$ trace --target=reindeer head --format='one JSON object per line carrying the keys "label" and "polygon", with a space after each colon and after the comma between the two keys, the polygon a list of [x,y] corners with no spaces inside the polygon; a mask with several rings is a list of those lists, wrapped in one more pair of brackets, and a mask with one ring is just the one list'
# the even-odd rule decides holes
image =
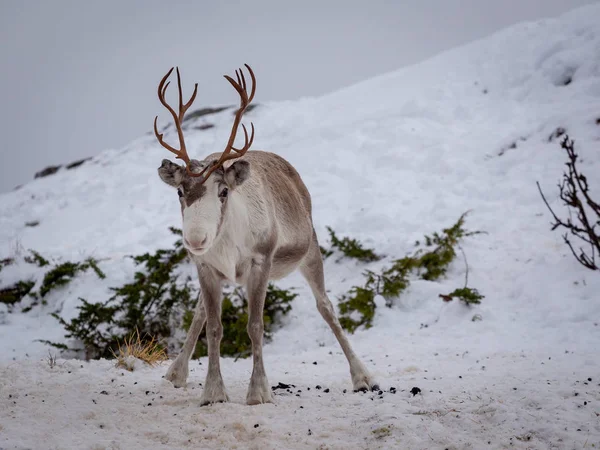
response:
{"label": "reindeer head", "polygon": [[248,162],[243,160],[236,161],[225,169],[224,163],[229,160],[240,158],[245,154],[252,144],[254,136],[254,127],[252,123],[250,137],[246,128],[242,123],[245,139],[245,145],[239,149],[233,146],[242,115],[253,98],[255,91],[255,77],[250,67],[246,65],[250,73],[253,84],[251,92],[248,97],[245,78],[241,70],[236,72],[237,82],[227,75],[225,77],[239,93],[241,100],[240,108],[236,111],[233,127],[226,148],[218,159],[199,161],[190,159],[187,153],[181,125],[185,113],[194,101],[197,91],[197,82],[192,96],[188,102],[183,105],[179,69],[177,74],[179,93],[179,115],[164,99],[169,82],[165,83],[173,68],[162,79],[158,88],[158,96],[161,102],[173,116],[180,143],[180,150],[176,149],[163,140],[163,135],[157,131],[157,116],[154,122],[155,134],[160,144],[186,163],[183,167],[164,158],[158,170],[160,178],[166,183],[176,188],[181,206],[183,222],[183,245],[193,254],[200,255],[208,251],[219,234],[230,195],[248,178],[250,171]]}

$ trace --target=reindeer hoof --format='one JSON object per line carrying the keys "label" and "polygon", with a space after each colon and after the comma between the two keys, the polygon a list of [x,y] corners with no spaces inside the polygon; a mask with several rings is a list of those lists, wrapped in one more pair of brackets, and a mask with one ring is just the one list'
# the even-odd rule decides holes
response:
{"label": "reindeer hoof", "polygon": [[360,392],[377,391],[380,389],[378,383],[372,380],[371,376],[367,374],[363,374],[363,376],[353,377],[353,388],[354,392]]}
{"label": "reindeer hoof", "polygon": [[188,364],[180,364],[176,359],[169,368],[165,376],[165,378],[173,384],[175,388],[185,387],[187,383],[188,369]]}
{"label": "reindeer hoof", "polygon": [[229,400],[228,396],[225,389],[222,379],[220,375],[217,377],[212,377],[208,376],[205,385],[200,405],[205,406],[210,404],[228,402]]}
{"label": "reindeer hoof", "polygon": [[204,394],[201,400],[200,406],[205,406],[217,403],[224,403],[229,401],[229,399],[226,393],[222,392],[217,395],[209,396]]}
{"label": "reindeer hoof", "polygon": [[249,405],[255,405],[265,403],[272,403],[273,401],[272,393],[267,380],[265,376],[265,378],[256,380],[255,379],[251,379],[250,385],[248,390],[246,402]]}
{"label": "reindeer hoof", "polygon": [[266,394],[260,394],[248,395],[247,398],[247,404],[250,405],[254,405],[266,403],[273,403],[272,395],[270,393]]}

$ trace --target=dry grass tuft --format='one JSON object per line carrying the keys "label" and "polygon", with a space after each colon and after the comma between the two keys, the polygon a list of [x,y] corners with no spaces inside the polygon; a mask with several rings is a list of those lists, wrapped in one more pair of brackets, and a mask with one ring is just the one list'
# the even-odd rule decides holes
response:
{"label": "dry grass tuft", "polygon": [[167,354],[165,349],[156,341],[154,337],[150,339],[142,339],[138,330],[136,327],[136,331],[124,339],[123,346],[119,345],[118,353],[112,352],[117,361],[115,367],[121,367],[132,372],[135,368],[135,359],[143,361],[151,366],[153,366],[167,359]]}

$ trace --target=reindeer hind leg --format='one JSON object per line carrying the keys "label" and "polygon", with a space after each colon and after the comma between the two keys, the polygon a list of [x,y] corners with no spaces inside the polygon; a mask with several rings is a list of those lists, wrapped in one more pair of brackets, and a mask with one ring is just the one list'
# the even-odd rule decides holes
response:
{"label": "reindeer hind leg", "polygon": [[313,239],[310,249],[300,267],[300,271],[310,286],[316,301],[318,310],[335,335],[349,363],[353,386],[354,391],[378,390],[379,387],[362,362],[353,350],[349,341],[343,330],[335,313],[334,308],[326,293],[324,279],[323,263],[316,235],[313,229]]}

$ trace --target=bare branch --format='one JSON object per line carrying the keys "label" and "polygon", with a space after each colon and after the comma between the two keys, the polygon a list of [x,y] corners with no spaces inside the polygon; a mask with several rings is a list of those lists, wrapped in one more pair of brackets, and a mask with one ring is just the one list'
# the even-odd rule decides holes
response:
{"label": "bare branch", "polygon": [[[587,178],[578,171],[576,164],[578,155],[575,153],[574,142],[566,136],[560,146],[566,150],[568,158],[567,171],[563,172],[562,181],[558,184],[559,192],[559,197],[569,209],[568,211],[569,217],[565,220],[559,218],[550,206],[541,189],[539,182],[536,183],[541,196],[546,206],[554,218],[554,222],[551,229],[554,230],[560,227],[567,229],[570,234],[589,245],[590,249],[588,253],[582,248],[577,252],[568,237],[568,233],[563,234],[563,239],[578,262],[590,270],[600,270],[595,260],[596,254],[600,255],[600,236],[596,231],[596,226],[600,226],[600,205],[591,198]],[[573,212],[578,222],[573,222]],[[586,209],[586,205],[591,209],[591,214]],[[597,219],[592,219],[592,213],[596,215]]]}

